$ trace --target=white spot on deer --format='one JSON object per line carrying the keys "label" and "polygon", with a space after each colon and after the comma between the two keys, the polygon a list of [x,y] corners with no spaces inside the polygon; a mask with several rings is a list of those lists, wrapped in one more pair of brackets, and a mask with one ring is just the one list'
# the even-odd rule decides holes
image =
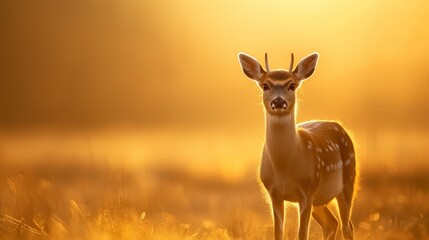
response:
{"label": "white spot on deer", "polygon": [[350,153],[350,157],[352,160],[355,156],[354,155],[354,153]]}
{"label": "white spot on deer", "polygon": [[322,151],[322,149],[318,147],[317,147],[316,151],[321,153]]}
{"label": "white spot on deer", "polygon": [[344,161],[345,166],[348,166],[351,162],[351,160],[350,159],[346,159],[345,163]]}
{"label": "white spot on deer", "polygon": [[338,150],[339,150],[339,146],[336,142],[335,144],[335,148]]}
{"label": "white spot on deer", "polygon": [[345,139],[344,141],[344,137],[341,138],[342,143],[344,143]]}
{"label": "white spot on deer", "polygon": [[326,166],[326,171],[329,171],[330,170],[330,166]]}
{"label": "white spot on deer", "polygon": [[307,146],[309,150],[310,149],[312,148],[312,143],[313,142],[309,141]]}
{"label": "white spot on deer", "polygon": [[325,162],[323,161],[321,163],[323,167],[325,164]]}
{"label": "white spot on deer", "polygon": [[334,151],[332,147],[329,145],[328,147],[330,151]]}
{"label": "white spot on deer", "polygon": [[346,141],[344,145],[347,147],[348,145],[348,143]]}
{"label": "white spot on deer", "polygon": [[334,127],[334,130],[338,132],[339,131],[338,127]]}

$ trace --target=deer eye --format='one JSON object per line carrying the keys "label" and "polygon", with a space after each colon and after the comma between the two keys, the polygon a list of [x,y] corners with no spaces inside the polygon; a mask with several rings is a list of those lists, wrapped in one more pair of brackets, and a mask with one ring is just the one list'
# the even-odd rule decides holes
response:
{"label": "deer eye", "polygon": [[268,84],[263,84],[262,87],[263,91],[265,91],[269,90],[269,88]]}
{"label": "deer eye", "polygon": [[296,84],[291,84],[288,89],[288,90],[295,91],[296,87]]}

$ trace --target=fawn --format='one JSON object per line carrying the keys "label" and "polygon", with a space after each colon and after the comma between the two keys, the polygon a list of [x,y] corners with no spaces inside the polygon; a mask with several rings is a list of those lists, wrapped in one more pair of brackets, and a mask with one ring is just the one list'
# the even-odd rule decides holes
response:
{"label": "fawn", "polygon": [[353,226],[350,219],[353,200],[355,194],[356,162],[353,143],[350,137],[341,125],[334,121],[310,121],[295,125],[295,116],[296,91],[303,80],[307,79],[314,73],[319,56],[316,52],[302,59],[293,70],[293,54],[291,54],[291,62],[289,70],[278,69],[270,70],[266,53],[265,58],[266,71],[265,71],[256,59],[244,53],[239,53],[238,58],[243,71],[246,76],[255,81],[263,91],[263,103],[266,115],[266,137],[261,160],[259,177],[271,200],[272,210],[274,221],[274,235],[276,240],[283,239],[284,201],[295,202],[299,203],[299,225],[298,236],[300,240],[308,239],[310,214],[320,225],[323,232],[324,239],[335,239],[338,231],[339,222],[326,205],[336,197],[342,224],[342,232],[345,239],[353,239]]}

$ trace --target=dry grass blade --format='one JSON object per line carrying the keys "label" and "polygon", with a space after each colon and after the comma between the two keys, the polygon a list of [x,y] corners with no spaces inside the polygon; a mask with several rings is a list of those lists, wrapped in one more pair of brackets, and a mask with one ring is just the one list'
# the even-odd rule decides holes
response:
{"label": "dry grass blade", "polygon": [[133,239],[137,239],[138,231],[141,227],[141,225],[144,220],[146,216],[146,212],[142,212],[140,216],[139,222],[133,235]]}
{"label": "dry grass blade", "polygon": [[13,178],[9,176],[6,181],[7,181],[7,184],[11,193],[14,195],[12,196],[16,196],[17,192],[17,191]]}
{"label": "dry grass blade", "polygon": [[17,228],[21,228],[26,230],[38,236],[44,237],[48,237],[50,236],[46,233],[42,231],[40,231],[24,223],[24,220],[19,220],[8,215],[4,214],[1,215],[5,217],[6,218],[1,218],[0,221],[10,223],[17,226]]}

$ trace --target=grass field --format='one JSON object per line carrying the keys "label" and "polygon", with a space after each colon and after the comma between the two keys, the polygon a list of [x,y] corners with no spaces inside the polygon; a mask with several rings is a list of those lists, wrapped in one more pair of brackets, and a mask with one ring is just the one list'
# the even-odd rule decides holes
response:
{"label": "grass field", "polygon": [[[188,139],[177,140],[177,149],[163,150],[161,142],[167,139],[176,143],[175,134],[166,132],[156,134],[146,133],[147,138],[143,139],[130,136],[93,134],[83,140],[64,135],[59,136],[35,134],[28,136],[12,134],[2,138],[0,178],[0,239],[272,239],[273,230],[268,206],[265,202],[256,179],[259,149],[252,149],[260,145],[259,136],[242,138],[238,135],[204,134],[191,134]],[[382,162],[371,165],[362,153],[360,188],[353,211],[353,219],[357,239],[429,239],[429,164],[424,164],[427,155],[423,152],[413,157],[418,159],[404,159],[402,165],[392,169]],[[297,224],[296,206],[288,205],[285,239],[295,239]],[[317,224],[312,220],[311,229],[311,239],[321,239],[321,232]],[[402,158],[404,148],[385,156]],[[131,155],[120,155],[121,150]],[[249,145],[252,150],[242,151]],[[61,142],[57,139],[69,139]],[[39,151],[45,147],[46,151]]]}

